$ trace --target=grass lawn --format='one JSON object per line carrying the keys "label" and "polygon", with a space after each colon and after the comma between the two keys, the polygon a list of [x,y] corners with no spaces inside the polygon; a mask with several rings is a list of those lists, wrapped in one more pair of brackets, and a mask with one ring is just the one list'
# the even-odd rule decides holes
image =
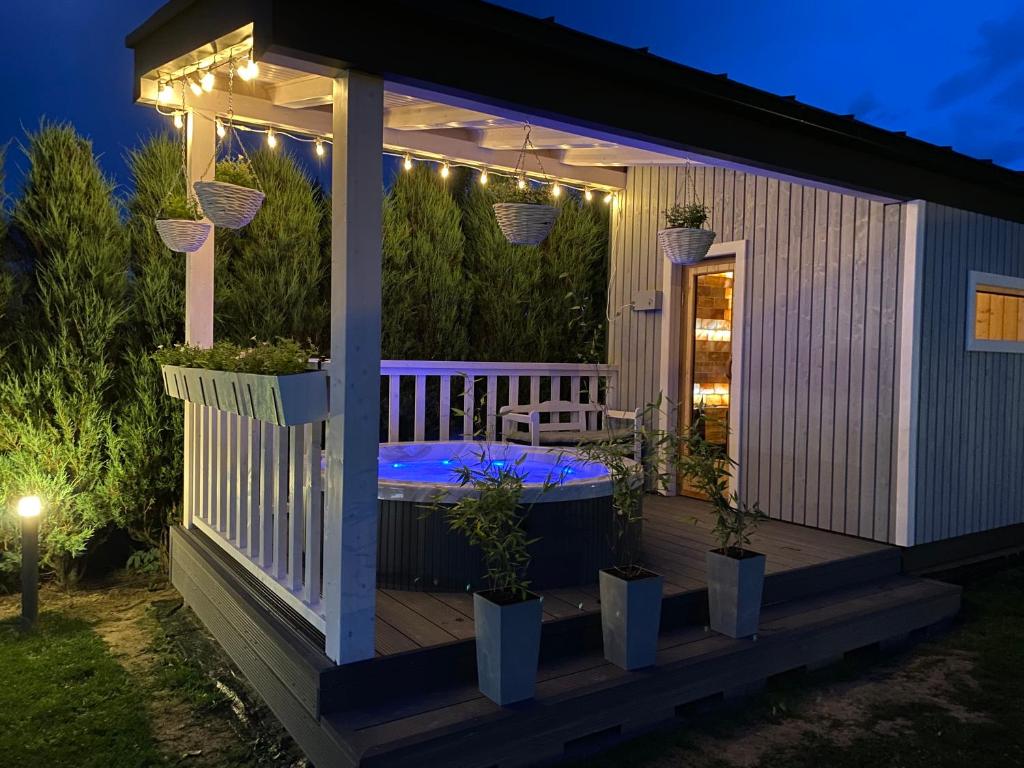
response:
{"label": "grass lawn", "polygon": [[996,570],[989,566],[961,572],[949,579],[965,585],[963,611],[951,632],[895,656],[881,657],[876,653],[858,654],[829,669],[817,673],[791,675],[770,685],[764,694],[727,709],[720,708],[691,718],[675,729],[642,737],[595,759],[579,763],[580,768],[680,768],[691,766],[705,768],[861,768],[866,765],[896,768],[980,768],[1024,765],[1024,568],[1019,561]]}

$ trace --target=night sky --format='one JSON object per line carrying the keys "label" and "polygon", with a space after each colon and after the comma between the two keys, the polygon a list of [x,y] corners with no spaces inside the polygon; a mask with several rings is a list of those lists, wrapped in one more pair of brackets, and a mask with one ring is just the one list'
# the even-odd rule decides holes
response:
{"label": "night sky", "polygon": [[[860,118],[1017,169],[1024,169],[1024,5],[1018,0],[975,0],[971,3],[921,0],[807,0],[691,2],[676,0],[502,0],[501,4],[537,16],[554,16],[563,24],[634,47],[649,46],[652,53],[716,73],[727,72],[733,79],[840,113],[854,113]],[[95,143],[106,171],[122,184],[128,182],[123,149],[167,123],[151,110],[131,103],[131,57],[123,44],[124,36],[162,4],[162,0],[4,0],[5,22],[0,28],[0,82],[6,101],[0,117],[0,142],[23,139],[24,129],[37,126],[41,117],[71,121]],[[15,146],[7,158],[8,192],[17,188],[25,161]]]}

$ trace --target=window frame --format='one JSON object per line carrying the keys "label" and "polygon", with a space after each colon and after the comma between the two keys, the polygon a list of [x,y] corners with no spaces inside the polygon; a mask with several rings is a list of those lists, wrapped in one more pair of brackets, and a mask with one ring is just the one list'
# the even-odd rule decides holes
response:
{"label": "window frame", "polygon": [[991,292],[999,294],[1024,297],[1024,278],[978,271],[969,271],[968,276],[967,311],[967,352],[987,352],[1024,354],[1024,340],[1020,341],[981,339],[976,338],[976,297],[979,289],[990,289]]}

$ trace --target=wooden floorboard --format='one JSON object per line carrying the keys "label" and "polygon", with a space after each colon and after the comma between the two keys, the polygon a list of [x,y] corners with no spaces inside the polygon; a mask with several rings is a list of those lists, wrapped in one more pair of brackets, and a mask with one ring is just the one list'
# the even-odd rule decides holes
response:
{"label": "wooden floorboard", "polygon": [[[705,588],[705,552],[714,546],[713,517],[707,503],[682,497],[648,496],[645,500],[645,519],[640,556],[644,565],[664,576],[664,596],[669,597]],[[473,638],[472,595],[467,593],[437,593],[378,590],[377,615],[377,655],[386,655]],[[774,520],[767,520],[762,523],[751,539],[751,547],[767,556],[767,573],[775,574],[890,549],[884,544]],[[544,621],[548,623],[599,610],[597,583],[544,591]]]}

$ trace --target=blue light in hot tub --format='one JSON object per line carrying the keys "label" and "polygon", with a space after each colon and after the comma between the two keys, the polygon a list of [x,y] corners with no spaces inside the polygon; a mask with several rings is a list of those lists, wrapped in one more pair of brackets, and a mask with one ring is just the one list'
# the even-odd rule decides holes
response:
{"label": "blue light in hot tub", "polygon": [[447,459],[441,461],[442,465],[447,466],[449,466],[452,462],[451,460]]}
{"label": "blue light in hot tub", "polygon": [[392,468],[401,468],[405,465],[399,462],[395,462],[391,464]]}

